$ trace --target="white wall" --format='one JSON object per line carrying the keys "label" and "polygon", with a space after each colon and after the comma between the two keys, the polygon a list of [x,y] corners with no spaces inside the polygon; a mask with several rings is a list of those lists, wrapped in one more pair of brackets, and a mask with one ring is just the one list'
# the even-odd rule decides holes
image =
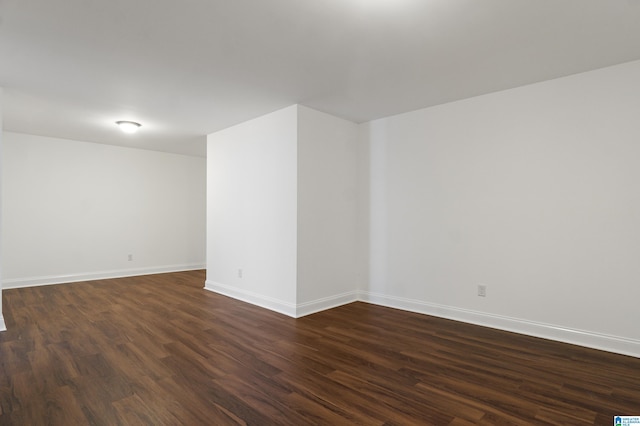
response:
{"label": "white wall", "polygon": [[[203,268],[205,259],[206,189],[206,160],[201,158],[6,132],[4,136],[2,245],[5,288],[190,269]],[[134,260],[127,260],[130,253]]]}
{"label": "white wall", "polygon": [[296,298],[297,214],[297,109],[295,105],[207,136],[207,153],[207,289],[251,302],[295,317]]}
{"label": "white wall", "polygon": [[297,301],[304,314],[338,304],[342,304],[356,299],[357,265],[357,154],[358,126],[354,123],[299,105],[298,114],[298,276],[297,281],[298,290]]}
{"label": "white wall", "polygon": [[[361,127],[369,142],[370,190],[370,285],[363,298],[374,302],[640,356],[640,284],[640,191],[636,188],[640,179],[640,61],[626,64],[377,120]],[[486,298],[476,296],[477,284],[488,285]]]}

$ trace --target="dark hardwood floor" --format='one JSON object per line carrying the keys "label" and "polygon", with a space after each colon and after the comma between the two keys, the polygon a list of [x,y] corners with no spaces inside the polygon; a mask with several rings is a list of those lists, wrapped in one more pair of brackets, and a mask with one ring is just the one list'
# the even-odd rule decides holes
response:
{"label": "dark hardwood floor", "polygon": [[499,425],[507,424],[612,425],[614,415],[640,415],[640,359],[632,358],[357,302],[296,320],[203,290],[204,271],[177,273],[3,291],[5,319],[9,330],[0,334],[0,425],[215,425],[238,424],[263,425],[352,424],[375,425]]}

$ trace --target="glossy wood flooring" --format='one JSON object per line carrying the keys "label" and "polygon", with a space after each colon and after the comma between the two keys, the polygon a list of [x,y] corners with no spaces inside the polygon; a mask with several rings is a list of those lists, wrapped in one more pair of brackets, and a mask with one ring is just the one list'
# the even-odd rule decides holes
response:
{"label": "glossy wood flooring", "polygon": [[640,359],[606,353],[361,303],[356,303],[296,320],[203,290],[204,271],[189,272],[3,291],[4,313],[9,331],[0,334],[0,425],[217,425],[238,424],[263,425],[460,425],[545,424],[568,425],[611,425],[613,414],[640,415]]}

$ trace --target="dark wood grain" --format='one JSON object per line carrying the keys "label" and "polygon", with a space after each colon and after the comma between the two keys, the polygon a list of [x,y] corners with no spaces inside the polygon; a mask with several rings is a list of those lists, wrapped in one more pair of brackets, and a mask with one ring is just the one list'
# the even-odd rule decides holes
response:
{"label": "dark wood grain", "polygon": [[505,424],[610,425],[614,415],[640,415],[640,359],[608,353],[357,302],[297,320],[203,290],[204,270],[176,273],[10,290],[3,291],[5,319],[9,330],[0,334],[0,425],[9,425],[342,425],[501,425]]}

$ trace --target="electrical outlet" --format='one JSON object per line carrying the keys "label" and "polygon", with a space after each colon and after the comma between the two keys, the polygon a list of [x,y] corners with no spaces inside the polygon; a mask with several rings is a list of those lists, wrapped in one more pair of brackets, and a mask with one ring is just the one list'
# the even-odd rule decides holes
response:
{"label": "electrical outlet", "polygon": [[242,278],[243,276],[243,271],[242,269],[238,269],[238,278]]}
{"label": "electrical outlet", "polygon": [[133,261],[133,256],[134,255],[130,254],[128,256],[128,261]]}
{"label": "electrical outlet", "polygon": [[486,297],[487,286],[485,285],[478,285],[477,290],[477,292],[478,296],[482,297]]}

